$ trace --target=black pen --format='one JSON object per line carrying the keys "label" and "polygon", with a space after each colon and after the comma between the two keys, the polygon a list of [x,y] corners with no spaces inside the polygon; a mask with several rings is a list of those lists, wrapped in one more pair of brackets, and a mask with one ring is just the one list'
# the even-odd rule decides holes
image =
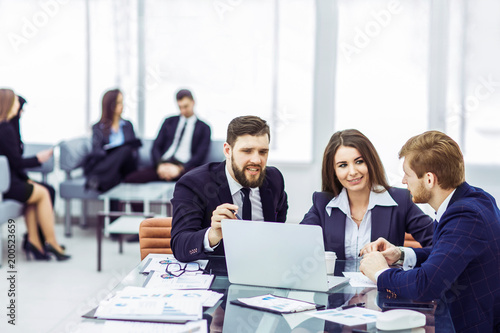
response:
{"label": "black pen", "polygon": [[357,303],[341,307],[342,311],[343,310],[355,307],[364,307],[365,305],[365,303],[363,302],[361,303]]}
{"label": "black pen", "polygon": [[235,213],[237,211],[230,209],[231,212],[235,215],[238,220],[242,220],[242,219],[239,215]]}

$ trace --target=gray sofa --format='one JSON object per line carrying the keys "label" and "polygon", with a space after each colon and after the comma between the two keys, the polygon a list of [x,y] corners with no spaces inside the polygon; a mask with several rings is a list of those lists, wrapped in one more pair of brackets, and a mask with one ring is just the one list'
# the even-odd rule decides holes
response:
{"label": "gray sofa", "polygon": [[[72,233],[71,228],[71,199],[77,199],[81,201],[82,205],[82,213],[80,217],[80,226],[87,226],[87,212],[88,200],[98,200],[99,192],[91,190],[85,190],[84,184],[86,180],[83,174],[82,165],[86,156],[91,152],[91,139],[86,137],[68,140],[60,143],[60,167],[66,174],[65,180],[60,183],[59,190],[60,197],[65,201],[65,236],[70,237]],[[153,139],[142,139],[142,146],[139,150],[139,168],[147,167],[152,165],[150,154],[153,143]],[[221,161],[225,159],[222,147],[224,141],[212,141],[211,147],[206,159],[205,163],[215,161]]]}

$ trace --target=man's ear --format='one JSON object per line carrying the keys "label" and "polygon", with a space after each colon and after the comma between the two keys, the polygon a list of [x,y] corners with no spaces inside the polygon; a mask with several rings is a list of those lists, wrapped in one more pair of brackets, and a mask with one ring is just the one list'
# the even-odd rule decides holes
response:
{"label": "man's ear", "polygon": [[229,158],[231,155],[231,149],[232,149],[230,145],[226,142],[225,142],[223,147],[223,151],[226,158]]}
{"label": "man's ear", "polygon": [[437,186],[438,186],[438,180],[435,174],[431,172],[427,172],[425,175],[425,184],[428,189],[431,189]]}

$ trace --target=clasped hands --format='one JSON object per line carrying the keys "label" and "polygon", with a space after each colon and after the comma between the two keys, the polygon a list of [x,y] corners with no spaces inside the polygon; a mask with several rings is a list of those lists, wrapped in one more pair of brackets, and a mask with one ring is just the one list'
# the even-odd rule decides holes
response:
{"label": "clasped hands", "polygon": [[180,176],[183,170],[183,167],[179,165],[171,163],[160,163],[157,167],[157,174],[159,178],[168,181],[172,180]]}
{"label": "clasped hands", "polygon": [[212,247],[218,244],[223,237],[222,236],[221,221],[224,219],[237,219],[236,215],[238,210],[238,206],[233,204],[226,203],[221,205],[220,205],[213,211],[211,221],[211,227],[209,230],[208,237],[210,246]]}
{"label": "clasped hands", "polygon": [[401,250],[397,247],[389,242],[380,236],[377,240],[366,245],[362,248],[359,255],[364,258],[360,261],[360,270],[362,273],[376,283],[375,274],[381,270],[387,268],[399,260],[401,256]]}

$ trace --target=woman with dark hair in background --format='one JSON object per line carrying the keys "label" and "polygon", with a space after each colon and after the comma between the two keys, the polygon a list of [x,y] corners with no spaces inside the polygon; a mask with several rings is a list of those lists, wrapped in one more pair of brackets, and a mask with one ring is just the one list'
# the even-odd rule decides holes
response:
{"label": "woman with dark hair in background", "polygon": [[136,138],[133,127],[131,122],[122,118],[123,104],[123,95],[120,90],[115,89],[106,92],[103,97],[102,102],[102,112],[100,121],[92,126],[92,151],[86,159],[84,166],[84,171],[87,178],[86,187],[92,189],[102,192],[106,191],[119,184],[124,177],[137,169],[137,148],[141,146],[140,140]]}
{"label": "woman with dark hair in background", "polygon": [[363,246],[381,237],[390,240],[393,244],[403,246],[406,232],[410,233],[423,247],[431,245],[434,230],[432,219],[413,203],[409,191],[405,189],[390,187],[387,182],[384,168],[376,149],[366,136],[357,130],[351,129],[333,133],[324,153],[322,171],[322,192],[314,192],[313,197],[313,206],[303,219],[302,224],[320,225],[323,229],[325,251],[335,251],[338,259],[357,259]]}
{"label": "woman with dark hair in background", "polygon": [[[48,253],[53,254],[59,260],[66,260],[71,257],[66,255],[63,248],[57,242],[54,229],[55,222],[50,192],[46,187],[29,179],[24,170],[26,168],[38,166],[48,160],[52,155],[52,149],[42,151],[30,158],[23,158],[21,153],[22,149],[18,127],[10,121],[19,114],[20,106],[19,99],[11,89],[0,89],[0,155],[6,155],[9,164],[11,183],[9,189],[3,197],[26,203],[24,214],[28,232],[28,238],[24,249],[29,259],[31,254],[37,260],[50,260]],[[40,239],[38,228],[39,226],[45,240]]]}

